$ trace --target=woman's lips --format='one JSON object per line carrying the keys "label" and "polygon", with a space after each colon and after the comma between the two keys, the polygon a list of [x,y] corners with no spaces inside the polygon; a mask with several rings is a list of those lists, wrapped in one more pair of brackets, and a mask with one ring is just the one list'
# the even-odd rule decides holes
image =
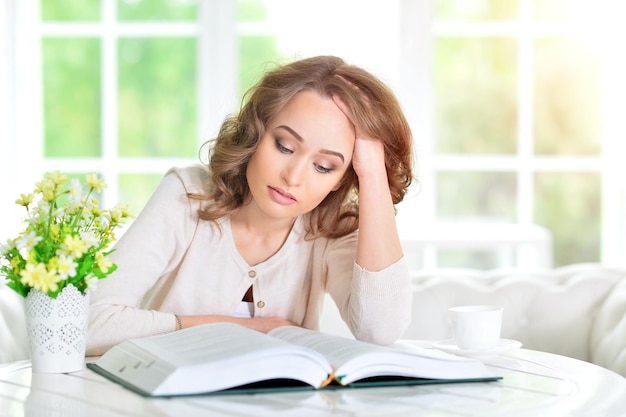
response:
{"label": "woman's lips", "polygon": [[278,188],[270,187],[269,188],[271,198],[276,202],[283,205],[291,205],[297,202],[296,198],[292,195]]}

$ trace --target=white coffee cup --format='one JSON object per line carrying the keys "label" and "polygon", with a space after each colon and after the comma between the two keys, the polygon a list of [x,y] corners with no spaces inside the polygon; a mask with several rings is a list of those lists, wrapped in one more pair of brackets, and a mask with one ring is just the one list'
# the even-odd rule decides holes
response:
{"label": "white coffee cup", "polygon": [[460,349],[467,350],[488,350],[496,347],[500,339],[502,322],[503,308],[499,306],[489,305],[469,305],[452,307],[448,310],[451,321],[454,338],[457,345]]}

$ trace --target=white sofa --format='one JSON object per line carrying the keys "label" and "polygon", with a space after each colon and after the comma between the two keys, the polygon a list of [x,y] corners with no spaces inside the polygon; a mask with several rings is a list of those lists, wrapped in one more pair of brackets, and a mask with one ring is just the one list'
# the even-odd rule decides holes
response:
{"label": "white sofa", "polygon": [[[479,304],[496,304],[504,307],[502,337],[521,341],[526,348],[556,353],[595,363],[626,376],[626,271],[593,264],[578,264],[559,268],[528,271],[517,269],[484,271],[460,269],[436,269],[429,271],[415,271],[413,277],[413,319],[410,327],[403,336],[404,339],[437,340],[451,339],[452,335],[447,313],[448,308],[456,305]],[[347,328],[340,320],[336,308],[327,302],[322,319],[321,330],[349,336]]]}

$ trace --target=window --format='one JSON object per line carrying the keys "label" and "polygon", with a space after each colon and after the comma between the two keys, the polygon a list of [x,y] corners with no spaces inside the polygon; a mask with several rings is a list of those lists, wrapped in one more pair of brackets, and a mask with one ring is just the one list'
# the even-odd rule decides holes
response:
{"label": "window", "polygon": [[[109,186],[104,195],[105,203],[121,201],[129,203],[133,212],[138,214],[165,171],[172,166],[198,162],[198,148],[214,135],[222,118],[233,109],[241,92],[256,74],[247,68],[259,68],[260,63],[275,56],[275,38],[271,32],[254,30],[255,21],[264,19],[262,3],[241,0],[239,9],[233,1],[155,1],[107,0],[82,2],[49,0],[30,0],[25,2],[10,2],[14,16],[25,15],[23,25],[17,28],[15,40],[18,47],[26,46],[24,56],[15,55],[16,95],[26,94],[41,100],[41,108],[37,99],[17,110],[25,119],[19,122],[15,134],[24,145],[20,159],[34,158],[33,173],[20,185],[19,193],[29,189],[43,171],[59,169],[69,173],[98,172],[105,177]],[[243,22],[240,36],[234,24],[239,19]],[[239,77],[235,75],[237,68],[246,68]]]}
{"label": "window", "polygon": [[[198,162],[198,146],[215,135],[224,116],[237,109],[243,92],[273,63],[316,54],[336,54],[381,76],[400,96],[416,138],[419,183],[399,209],[398,219],[403,237],[419,236],[424,225],[462,222],[545,226],[553,232],[555,265],[589,261],[620,263],[626,253],[626,187],[622,184],[625,129],[623,121],[626,63],[617,50],[625,30],[618,20],[625,12],[619,2],[580,0],[425,0],[295,2],[288,0],[6,0],[0,7],[0,17],[8,29],[0,34],[0,55],[10,64],[0,69],[0,127],[6,134],[0,143],[0,173],[7,181],[0,205],[14,209],[0,223],[9,236],[16,227],[15,197],[30,188],[44,171],[59,169],[73,173],[100,172],[109,184],[103,203],[128,202],[137,214],[167,168]],[[503,266],[493,253],[464,248],[439,250],[436,255],[436,265],[488,267]]]}
{"label": "window", "polygon": [[[624,192],[614,174],[624,170],[614,152],[624,153],[624,126],[617,126],[614,112],[624,104],[624,80],[615,76],[611,69],[625,66],[613,47],[618,35],[616,17],[625,12],[609,2],[541,0],[475,1],[434,0],[415,9],[411,17],[405,17],[405,26],[421,13],[432,17],[421,24],[433,30],[408,29],[410,36],[421,38],[419,55],[430,64],[429,73],[416,67],[419,84],[413,91],[415,97],[432,89],[432,94],[421,98],[420,110],[427,114],[415,124],[427,127],[421,132],[433,140],[423,148],[425,160],[422,209],[426,221],[459,222],[466,221],[537,224],[547,227],[553,233],[555,266],[584,261],[617,263],[624,252],[624,222]],[[492,260],[472,251],[441,251],[439,265],[493,267]]]}

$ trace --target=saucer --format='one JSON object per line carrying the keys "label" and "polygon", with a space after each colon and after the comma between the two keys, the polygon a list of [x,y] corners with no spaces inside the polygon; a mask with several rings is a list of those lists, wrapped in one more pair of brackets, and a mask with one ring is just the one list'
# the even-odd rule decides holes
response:
{"label": "saucer", "polygon": [[499,354],[511,351],[519,348],[523,345],[519,341],[507,339],[500,339],[497,345],[493,348],[477,350],[466,350],[458,347],[453,339],[433,343],[433,347],[448,353],[464,356],[482,356]]}

